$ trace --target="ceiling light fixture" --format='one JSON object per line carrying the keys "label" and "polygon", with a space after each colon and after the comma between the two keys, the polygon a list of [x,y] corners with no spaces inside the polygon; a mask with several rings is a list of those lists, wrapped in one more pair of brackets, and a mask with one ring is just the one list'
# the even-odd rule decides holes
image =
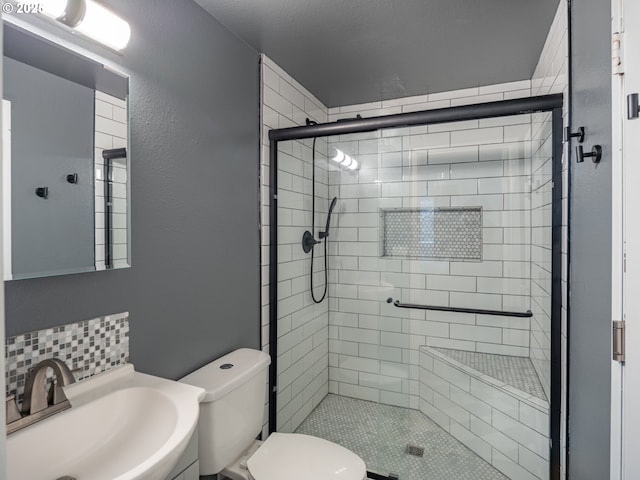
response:
{"label": "ceiling light fixture", "polygon": [[42,13],[52,18],[57,18],[62,16],[65,12],[67,5],[67,0],[47,0],[42,2],[41,3]]}
{"label": "ceiling light fixture", "polygon": [[78,32],[115,50],[121,50],[127,46],[131,35],[131,29],[127,22],[102,5],[92,0],[44,0],[43,13],[48,16],[64,24]]}

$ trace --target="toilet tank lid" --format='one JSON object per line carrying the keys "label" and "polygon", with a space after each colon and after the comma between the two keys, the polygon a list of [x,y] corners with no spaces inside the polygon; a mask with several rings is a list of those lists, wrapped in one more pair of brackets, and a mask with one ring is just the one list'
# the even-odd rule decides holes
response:
{"label": "toilet tank lid", "polygon": [[203,388],[206,392],[201,404],[214,401],[234,390],[264,369],[270,364],[270,356],[264,352],[247,348],[241,348],[219,358],[182,378],[180,382]]}

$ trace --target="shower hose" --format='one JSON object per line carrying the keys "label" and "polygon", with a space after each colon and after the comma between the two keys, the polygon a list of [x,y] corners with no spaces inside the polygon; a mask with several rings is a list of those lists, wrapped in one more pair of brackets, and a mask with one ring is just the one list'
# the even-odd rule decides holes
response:
{"label": "shower hose", "polygon": [[[324,287],[322,295],[318,300],[316,297],[314,291],[314,273],[313,269],[315,248],[311,248],[311,261],[310,284],[310,289],[312,298],[315,303],[321,303],[326,296],[328,287],[328,257],[327,252],[328,236],[324,238]],[[314,137],[312,147],[312,231],[311,229],[312,235],[315,235],[315,168],[316,146],[317,137]]]}

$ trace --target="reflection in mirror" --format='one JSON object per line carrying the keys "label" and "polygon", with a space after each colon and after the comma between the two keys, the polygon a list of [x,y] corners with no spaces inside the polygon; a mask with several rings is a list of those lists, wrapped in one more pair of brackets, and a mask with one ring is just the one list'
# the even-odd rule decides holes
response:
{"label": "reflection in mirror", "polygon": [[4,279],[10,280],[129,267],[129,213],[128,108],[128,79],[105,68],[101,64],[10,25],[5,25],[4,36],[2,124],[3,152]]}

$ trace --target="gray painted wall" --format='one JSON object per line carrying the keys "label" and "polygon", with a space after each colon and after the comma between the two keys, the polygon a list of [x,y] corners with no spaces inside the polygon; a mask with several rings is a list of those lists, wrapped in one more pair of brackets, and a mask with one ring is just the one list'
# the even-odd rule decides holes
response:
{"label": "gray painted wall", "polygon": [[226,352],[242,346],[259,348],[259,220],[258,216],[259,126],[258,105],[259,85],[257,52],[239,40],[193,2],[164,0],[139,2],[113,0],[106,2],[131,23],[132,40],[121,56],[79,38],[76,42],[121,65],[130,76],[132,269],[9,282],[6,286],[6,328],[9,335],[121,311],[130,311],[131,360],[139,371],[176,378]]}
{"label": "gray painted wall", "polygon": [[[95,270],[94,173],[94,90],[4,56],[4,82],[3,98],[11,101],[12,213],[12,260],[13,278],[23,278],[67,272],[83,272]],[[37,198],[33,188],[42,186],[49,188],[48,199]],[[66,175],[77,172],[78,184],[67,183]]]}
{"label": "gray painted wall", "polygon": [[586,126],[585,150],[589,150],[593,144],[601,144],[603,148],[603,159],[597,167],[589,159],[577,165],[573,154],[571,167],[570,272],[571,276],[569,346],[569,439],[568,458],[569,478],[579,480],[601,480],[609,477],[610,453],[611,293],[611,146],[611,121],[610,2],[599,0],[584,0],[571,3],[572,43],[571,51],[572,83],[571,101],[572,127]]}

